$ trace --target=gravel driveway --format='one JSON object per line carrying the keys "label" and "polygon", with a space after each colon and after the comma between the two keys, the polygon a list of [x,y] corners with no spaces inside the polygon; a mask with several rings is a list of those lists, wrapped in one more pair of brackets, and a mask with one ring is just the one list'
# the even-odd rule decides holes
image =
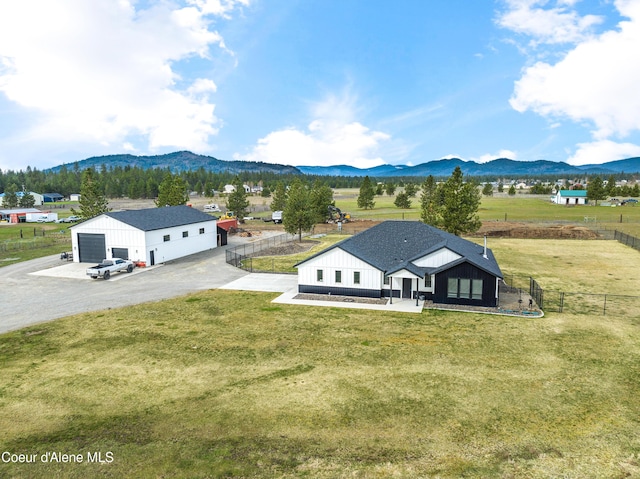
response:
{"label": "gravel driveway", "polygon": [[[41,258],[0,268],[0,334],[42,322],[79,313],[119,307],[174,297],[200,290],[217,288],[248,274],[225,263],[225,246],[166,263],[159,267],[150,268],[145,271],[139,270],[134,274],[122,273],[114,276],[115,281],[93,280],[86,278],[74,278],[31,274],[63,264],[58,255]],[[242,242],[237,240],[229,243],[228,247],[236,246]]]}

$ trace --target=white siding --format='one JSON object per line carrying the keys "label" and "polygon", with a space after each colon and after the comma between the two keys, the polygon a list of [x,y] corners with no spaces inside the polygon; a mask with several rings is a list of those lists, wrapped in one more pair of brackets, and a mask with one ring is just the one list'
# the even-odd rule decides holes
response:
{"label": "white siding", "polygon": [[[370,289],[381,289],[382,285],[382,272],[365,262],[339,248],[335,248],[317,257],[312,259],[298,267],[298,283],[302,285]],[[340,284],[335,282],[335,271],[342,271],[342,280]],[[317,282],[317,270],[323,270],[323,282]],[[354,272],[360,272],[360,284],[354,284]]]}
{"label": "white siding", "polygon": [[[146,232],[146,246],[147,264],[150,264],[150,255],[149,251],[154,250],[154,255],[155,263],[161,263],[206,250],[215,248],[217,245],[217,230],[215,221],[204,222]],[[169,234],[170,240],[165,242],[163,237]],[[199,233],[200,227],[205,229],[204,235]],[[183,231],[188,231],[188,237],[183,237]]]}
{"label": "white siding", "polygon": [[424,256],[412,262],[414,265],[422,267],[432,267],[436,268],[450,263],[460,258],[460,255],[446,248],[443,248],[434,252]]}
{"label": "white siding", "polygon": [[[72,227],[72,245],[74,256],[74,261],[79,261],[77,233],[104,234],[108,258],[112,257],[111,252],[113,248],[127,248],[129,253],[129,259],[136,261],[144,261],[149,266],[151,262],[150,251],[154,250],[154,259],[156,264],[175,259],[202,251],[215,248],[217,244],[217,230],[215,221],[210,221],[146,232],[135,228],[127,224],[105,215],[102,215]],[[170,241],[164,242],[163,237],[170,234]],[[183,238],[182,231],[188,231],[188,237]],[[204,234],[199,233],[200,228],[206,229]]]}

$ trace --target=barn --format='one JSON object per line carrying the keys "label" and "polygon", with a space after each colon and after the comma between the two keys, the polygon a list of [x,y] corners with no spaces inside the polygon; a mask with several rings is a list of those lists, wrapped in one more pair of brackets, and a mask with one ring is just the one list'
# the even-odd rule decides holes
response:
{"label": "barn", "polygon": [[587,190],[559,190],[556,194],[551,197],[551,202],[562,205],[585,205],[587,201]]}
{"label": "barn", "polygon": [[322,251],[297,264],[298,272],[298,292],[303,293],[330,294],[351,296],[370,297],[412,298],[423,297],[436,303],[495,307],[498,303],[498,285],[503,275],[490,249],[422,223],[413,221],[386,221]]}
{"label": "barn", "polygon": [[217,225],[214,217],[187,206],[166,207],[105,213],[70,227],[74,262],[96,263],[105,258],[119,257],[152,265],[186,256],[217,247]]}

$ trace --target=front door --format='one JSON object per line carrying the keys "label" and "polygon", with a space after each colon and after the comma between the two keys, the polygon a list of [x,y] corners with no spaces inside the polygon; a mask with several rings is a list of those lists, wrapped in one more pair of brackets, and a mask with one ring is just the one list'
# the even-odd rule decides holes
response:
{"label": "front door", "polygon": [[409,278],[403,278],[402,281],[402,298],[411,298],[411,279]]}

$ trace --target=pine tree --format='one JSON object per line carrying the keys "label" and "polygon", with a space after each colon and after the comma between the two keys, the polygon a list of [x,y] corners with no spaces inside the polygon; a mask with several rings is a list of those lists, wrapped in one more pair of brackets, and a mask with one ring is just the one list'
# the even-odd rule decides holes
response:
{"label": "pine tree", "polygon": [[615,177],[616,176],[612,175],[608,178],[606,188],[606,193],[611,197],[616,195],[616,184]]}
{"label": "pine tree", "polygon": [[172,175],[171,173],[167,173],[165,177],[158,187],[158,197],[156,201],[156,206],[160,207],[184,205],[188,200],[188,198],[186,186],[182,178],[178,175]]}
{"label": "pine tree", "polygon": [[299,241],[302,241],[302,231],[309,231],[314,224],[314,213],[311,204],[309,190],[297,177],[291,184],[287,197],[286,205],[283,211],[283,223],[285,231],[291,234],[299,234]]}
{"label": "pine tree", "polygon": [[19,202],[17,194],[17,184],[11,184],[6,187],[4,196],[2,204],[3,208],[9,209],[17,207]]}
{"label": "pine tree", "polygon": [[490,184],[492,183],[486,183],[483,188],[482,193],[483,195],[488,196],[493,196],[493,186]]}
{"label": "pine tree", "polygon": [[79,211],[71,210],[72,214],[79,215],[84,221],[109,211],[107,199],[103,193],[99,183],[95,176],[95,171],[92,167],[82,171],[82,181],[80,190]]}
{"label": "pine tree", "polygon": [[390,196],[394,195],[396,189],[396,185],[394,184],[392,180],[388,180],[385,184],[384,187],[386,194]]}
{"label": "pine tree", "polygon": [[514,185],[513,184],[509,187],[508,194],[508,195],[512,196],[516,195],[516,190]]}
{"label": "pine tree", "polygon": [[33,208],[35,205],[35,199],[33,195],[29,192],[23,192],[22,196],[19,200],[19,206],[22,208]]}
{"label": "pine tree", "polygon": [[275,191],[273,193],[272,201],[270,207],[271,211],[283,211],[286,205],[287,199],[287,194],[285,186],[282,181],[278,181]]}
{"label": "pine tree", "polygon": [[480,228],[481,223],[477,213],[480,205],[481,196],[477,186],[474,182],[464,182],[462,172],[460,167],[456,167],[451,176],[443,185],[444,197],[444,207],[442,213],[442,221],[443,227],[447,232],[458,235],[475,232]]}
{"label": "pine tree", "polygon": [[603,180],[599,176],[595,176],[589,181],[587,191],[587,198],[594,201],[597,207],[598,200],[605,200],[607,195],[605,190]]}
{"label": "pine tree", "polygon": [[399,193],[396,197],[394,204],[397,208],[407,209],[411,208],[411,200],[409,196],[406,191]]}
{"label": "pine tree", "polygon": [[239,221],[244,222],[243,218],[247,215],[250,203],[247,198],[247,194],[245,190],[243,181],[241,180],[239,176],[236,176],[233,182],[234,190],[227,198],[227,210],[234,212]]}
{"label": "pine tree", "polygon": [[433,176],[429,175],[422,184],[421,205],[421,220],[426,224],[434,226],[438,226],[441,221],[440,211],[441,209],[439,189]]}
{"label": "pine tree", "polygon": [[334,204],[333,195],[333,190],[325,183],[316,179],[310,192],[310,199],[311,207],[314,213],[314,223],[324,223],[328,217],[328,206]]}
{"label": "pine tree", "polygon": [[375,205],[374,196],[375,198],[375,191],[371,182],[369,176],[365,176],[362,183],[360,188],[359,193],[357,200],[357,204],[358,208],[369,209],[373,209]]}

